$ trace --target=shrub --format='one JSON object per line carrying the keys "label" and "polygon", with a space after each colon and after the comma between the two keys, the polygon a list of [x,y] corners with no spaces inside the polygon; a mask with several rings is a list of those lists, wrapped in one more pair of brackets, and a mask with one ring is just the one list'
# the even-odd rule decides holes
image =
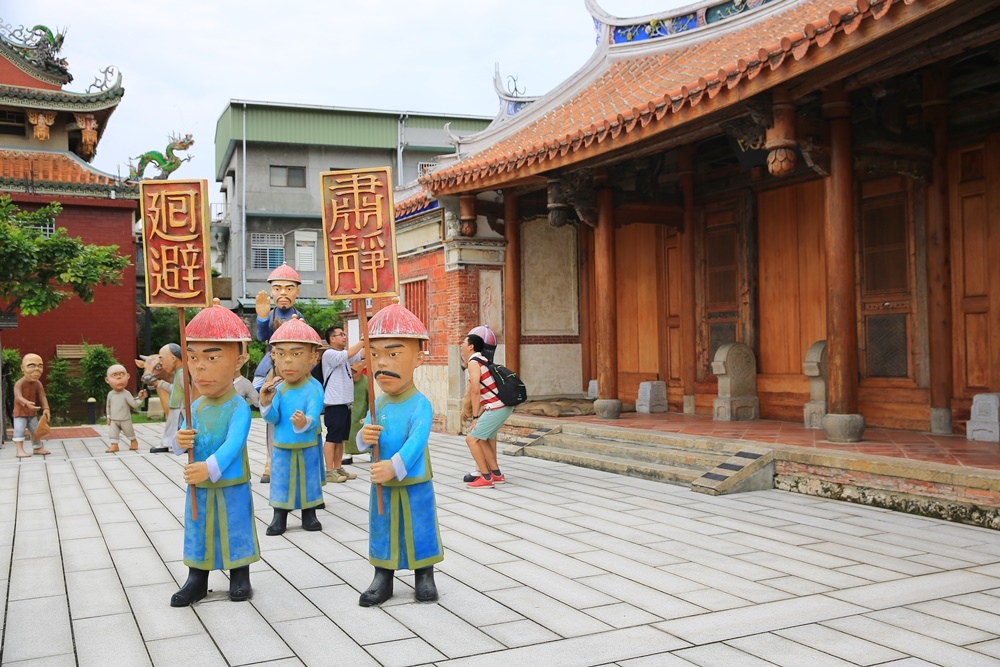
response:
{"label": "shrub", "polygon": [[249,360],[248,365],[247,377],[252,378],[256,369],[266,352],[266,347],[264,343],[256,340],[252,340],[248,347]]}
{"label": "shrub", "polygon": [[2,355],[3,374],[11,377],[11,382],[15,382],[21,377],[22,373],[20,366],[21,364],[21,354],[17,348],[3,348]]}
{"label": "shrub", "polygon": [[89,345],[84,342],[84,354],[80,361],[80,368],[82,376],[79,380],[79,386],[85,398],[94,397],[100,404],[106,396],[109,388],[105,380],[107,374],[107,370],[111,365],[121,363],[114,357],[114,350],[101,345]]}
{"label": "shrub", "polygon": [[68,417],[67,412],[70,402],[70,398],[73,392],[73,386],[68,376],[69,368],[69,362],[65,359],[54,357],[46,363],[46,374],[45,391],[53,421],[65,421]]}
{"label": "shrub", "polygon": [[305,299],[296,301],[295,307],[302,313],[305,320],[318,334],[322,338],[327,328],[334,325],[343,326],[343,319],[340,312],[345,309],[347,302],[343,300],[339,300],[328,306],[317,305],[313,300]]}

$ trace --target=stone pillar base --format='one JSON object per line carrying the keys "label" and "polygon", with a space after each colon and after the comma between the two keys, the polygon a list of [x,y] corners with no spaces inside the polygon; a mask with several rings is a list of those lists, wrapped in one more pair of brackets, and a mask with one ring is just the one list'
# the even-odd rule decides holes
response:
{"label": "stone pillar base", "polygon": [[930,415],[930,425],[932,434],[938,434],[949,435],[953,434],[952,414],[950,408],[931,408]]}
{"label": "stone pillar base", "polygon": [[759,399],[755,396],[745,396],[743,397],[720,397],[713,400],[713,419],[717,421],[747,421],[759,419]]}
{"label": "stone pillar base", "polygon": [[619,419],[622,407],[622,401],[615,399],[599,399],[594,402],[595,414],[602,419]]}
{"label": "stone pillar base", "polygon": [[865,427],[865,418],[859,414],[826,414],[822,420],[822,427],[827,439],[831,442],[847,443],[861,441]]}
{"label": "stone pillar base", "polygon": [[151,396],[148,400],[146,415],[151,419],[160,419],[165,418],[165,413],[159,397],[155,396]]}
{"label": "stone pillar base", "polygon": [[598,380],[589,380],[587,398],[590,399],[598,399]]}
{"label": "stone pillar base", "polygon": [[645,382],[640,382],[636,404],[636,412],[643,413],[660,413],[667,412],[667,402],[666,383],[662,381],[647,381]]}
{"label": "stone pillar base", "polygon": [[818,429],[822,428],[822,420],[827,411],[826,401],[811,401],[804,404],[804,427],[812,429]]}
{"label": "stone pillar base", "polygon": [[683,395],[683,414],[695,414],[695,395]]}

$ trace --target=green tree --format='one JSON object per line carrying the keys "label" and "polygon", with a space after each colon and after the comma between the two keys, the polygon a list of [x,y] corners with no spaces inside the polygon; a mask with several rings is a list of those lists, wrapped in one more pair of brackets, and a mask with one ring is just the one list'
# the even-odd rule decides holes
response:
{"label": "green tree", "polygon": [[129,261],[128,257],[118,254],[118,245],[101,246],[83,243],[81,239],[69,236],[64,228],[59,228],[47,236],[46,229],[52,226],[62,207],[57,201],[36,211],[20,211],[6,194],[0,197],[0,301],[5,305],[4,312],[20,311],[22,315],[36,315],[56,308],[63,301],[76,294],[85,302],[93,301],[95,287],[120,283]]}
{"label": "green tree", "polygon": [[115,358],[113,349],[100,345],[91,345],[84,343],[84,354],[80,361],[80,368],[82,375],[79,381],[79,386],[85,397],[92,397],[98,400],[98,403],[102,403],[107,394],[109,387],[106,382],[107,370],[111,365],[121,363]]}
{"label": "green tree", "polygon": [[343,326],[343,319],[340,313],[345,309],[347,302],[342,300],[334,301],[332,305],[326,306],[318,305],[312,300],[306,299],[297,301],[295,306],[302,314],[306,323],[316,330],[321,338],[327,328],[334,325]]}
{"label": "green tree", "polygon": [[[179,326],[179,321],[176,308],[151,308],[151,353],[155,354],[165,345],[169,343],[180,343]],[[185,322],[189,322],[199,310],[194,308],[185,308]]]}
{"label": "green tree", "polygon": [[54,356],[46,365],[46,375],[45,390],[53,420],[61,422],[67,419],[66,411],[68,410],[73,390],[72,384],[68,376],[69,370],[69,364],[68,360]]}
{"label": "green tree", "polygon": [[21,362],[21,354],[17,348],[4,348],[2,351],[2,358],[3,374],[11,376],[11,381],[15,382],[21,377],[22,373],[20,366]]}

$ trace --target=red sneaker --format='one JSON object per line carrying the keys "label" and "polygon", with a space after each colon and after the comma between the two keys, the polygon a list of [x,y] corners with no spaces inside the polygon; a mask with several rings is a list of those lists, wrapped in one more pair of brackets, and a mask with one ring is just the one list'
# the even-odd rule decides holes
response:
{"label": "red sneaker", "polygon": [[491,476],[494,484],[504,483],[505,481],[505,476],[502,474],[496,475],[498,474],[494,474]]}
{"label": "red sneaker", "polygon": [[491,478],[489,480],[482,476],[479,476],[475,481],[467,483],[466,486],[470,488],[492,488],[494,484]]}

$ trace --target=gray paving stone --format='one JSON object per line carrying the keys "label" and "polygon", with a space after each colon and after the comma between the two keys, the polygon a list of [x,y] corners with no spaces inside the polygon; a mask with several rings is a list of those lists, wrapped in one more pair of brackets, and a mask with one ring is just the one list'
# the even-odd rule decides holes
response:
{"label": "gray paving stone", "polygon": [[89,510],[89,505],[86,514],[67,516],[60,514],[58,517],[58,531],[59,539],[63,541],[85,538],[102,538],[102,533],[96,520]]}
{"label": "gray paving stone", "polygon": [[604,552],[597,551],[578,554],[578,558],[606,572],[615,574],[641,583],[645,586],[662,592],[672,594],[702,589],[704,585],[683,577],[672,574],[664,568],[655,568],[626,560]]}
{"label": "gray paving stone", "polygon": [[501,589],[511,588],[517,586],[517,582],[495,570],[475,562],[457,553],[449,553],[443,562],[434,568],[445,572],[452,577],[480,591],[490,592]]}
{"label": "gray paving stone", "polygon": [[76,667],[77,664],[76,655],[72,653],[68,653],[57,656],[50,656],[33,660],[29,660],[12,662],[4,661],[5,667]]}
{"label": "gray paving stone", "polygon": [[170,582],[172,578],[169,571],[155,550],[150,546],[142,548],[112,550],[111,555],[116,565],[120,577],[124,586],[127,587],[166,583]]}
{"label": "gray paving stone", "polygon": [[[127,587],[125,593],[139,629],[148,646],[161,640],[196,635],[204,635],[205,630],[192,607],[178,608],[170,607],[169,602],[171,595],[177,591],[179,585],[172,583]],[[218,589],[219,579],[210,578],[209,583],[210,588]]]}
{"label": "gray paving stone", "polygon": [[59,535],[57,529],[51,528],[50,529],[18,531],[13,547],[12,556],[13,560],[54,557],[59,557]]}
{"label": "gray paving stone", "polygon": [[775,663],[761,659],[723,643],[714,643],[678,651],[674,655],[702,667],[727,667],[731,666],[748,667],[772,667]]}
{"label": "gray paving stone", "polygon": [[859,617],[833,619],[823,623],[828,626],[854,636],[863,638],[901,652],[905,655],[918,658],[943,667],[995,667],[995,660],[983,654],[928,637],[869,618]]}
{"label": "gray paving stone", "polygon": [[140,525],[135,522],[134,517],[128,522],[123,522],[107,524],[101,523],[101,528],[106,543],[111,551],[151,547],[151,543]]}
{"label": "gray paving stone", "polygon": [[661,618],[624,602],[597,607],[592,607],[583,611],[588,614],[616,629],[645,625],[661,620]]}
{"label": "gray paving stone", "polygon": [[767,602],[790,598],[788,593],[757,582],[749,581],[726,572],[696,563],[682,563],[659,568],[665,571],[701,584],[706,587],[710,586],[737,597],[756,603]]}
{"label": "gray paving stone", "polygon": [[183,523],[178,521],[173,515],[157,502],[157,506],[149,509],[138,509],[134,504],[130,503],[130,507],[143,530],[147,533],[166,530],[176,530],[178,527],[183,528]]}
{"label": "gray paving stone", "polygon": [[832,656],[826,653],[771,633],[766,633],[747,637],[730,640],[725,643],[743,652],[774,663],[783,667],[800,667],[804,665],[811,667],[851,667],[854,663]]}
{"label": "gray paving stone", "polygon": [[113,665],[119,665],[123,667],[139,667],[152,664],[142,638],[130,613],[116,616],[105,616],[77,620],[73,622],[77,654],[80,667],[109,667]]}
{"label": "gray paving stone", "polygon": [[604,592],[622,601],[647,611],[663,619],[671,619],[704,613],[707,609],[681,599],[678,594],[667,594],[651,588],[638,581],[627,579],[617,575],[606,574],[596,577],[587,578],[580,581],[591,587]]}
{"label": "gray paving stone", "polygon": [[322,612],[307,598],[274,570],[257,573],[252,573],[251,579],[254,590],[254,597],[251,603],[271,625],[295,620],[322,616]]}
{"label": "gray paving stone", "polygon": [[727,610],[686,618],[670,620],[655,624],[657,628],[695,644],[704,644],[764,632],[769,632],[796,625],[849,616],[865,612],[864,608],[821,595],[817,595],[756,605],[752,607]]}
{"label": "gray paving stone", "polygon": [[497,602],[487,593],[482,592],[459,581],[438,570],[435,574],[435,579],[440,595],[438,604],[460,617],[468,623],[481,628],[486,625],[499,624],[518,620],[522,617],[503,605]]}
{"label": "gray paving stone", "polygon": [[131,612],[117,572],[112,568],[69,573],[66,576],[66,581],[71,619],[76,620],[102,616],[125,614]]}
{"label": "gray paving stone", "polygon": [[63,565],[66,573],[107,568],[113,566],[110,554],[102,538],[98,537],[75,539],[61,541]]}
{"label": "gray paving stone", "polygon": [[[876,554],[862,548],[827,542],[809,544],[808,549],[839,557],[907,575],[916,576],[938,572],[944,569],[918,562],[910,558],[898,558]],[[967,567],[971,564],[966,562],[961,567]]]}
{"label": "gray paving stone", "polygon": [[[71,632],[69,614],[65,596],[58,595],[50,597],[39,597],[8,602],[3,645],[4,663],[60,656],[75,651]],[[40,628],[44,628],[44,632],[39,632]]]}
{"label": "gray paving stone", "polygon": [[610,630],[611,626],[539,592],[527,587],[495,591],[491,594],[494,599],[518,613],[563,637],[575,637]]}
{"label": "gray paving stone", "polygon": [[16,514],[17,530],[19,532],[23,531],[53,529],[56,527],[55,515],[53,509],[37,509],[33,510],[18,510]]}
{"label": "gray paving stone", "polygon": [[870,582],[866,579],[833,569],[807,562],[798,558],[790,558],[771,552],[761,552],[739,555],[740,559],[769,567],[803,579],[808,580],[834,588],[845,588],[865,585]]}
{"label": "gray paving stone", "polygon": [[436,663],[445,657],[422,639],[414,638],[375,644],[366,648],[379,665],[383,667],[407,667],[424,663]]}
{"label": "gray paving stone", "polygon": [[[598,575],[602,573],[601,569],[571,556],[567,556],[545,547],[526,540],[517,539],[513,541],[499,543],[499,548],[522,559],[527,563],[533,564],[548,571],[557,573],[561,577],[573,579],[581,577]],[[500,563],[495,567],[502,572],[519,564],[515,563]]]}
{"label": "gray paving stone", "polygon": [[341,585],[307,589],[304,593],[314,604],[344,632],[361,646],[383,642],[390,642],[414,637],[412,632],[381,608],[363,608],[358,605],[359,592],[348,585]]}
{"label": "gray paving stone", "polygon": [[57,556],[33,559],[13,560],[11,565],[7,596],[8,600],[12,601],[65,595],[61,558]]}
{"label": "gray paving stone", "polygon": [[125,505],[120,501],[114,503],[94,504],[90,506],[95,517],[103,529],[108,527],[112,524],[121,523],[131,523],[136,520],[129,507]]}
{"label": "gray paving stone", "polygon": [[147,641],[147,647],[154,667],[230,667],[228,663],[208,634],[203,632],[202,634]]}
{"label": "gray paving stone", "polygon": [[874,609],[883,609],[926,601],[942,597],[979,591],[995,587],[999,581],[995,578],[967,571],[944,572],[905,579],[861,586],[846,590],[829,592],[828,596]]}
{"label": "gray paving stone", "polygon": [[[500,540],[491,539],[487,542],[476,535],[483,533],[482,524],[475,524],[470,521],[468,526],[463,527],[470,533],[459,532],[461,528],[455,528],[453,521],[441,521],[441,539],[449,553],[453,552],[459,553],[484,565],[491,565],[519,560],[518,556],[493,545],[509,544],[519,538],[504,534]],[[459,516],[460,521],[468,521]]]}
{"label": "gray paving stone", "polygon": [[[595,550],[594,546],[599,546],[600,550],[624,557],[636,562],[655,567],[683,562],[689,559],[667,552],[658,545],[642,546],[610,536],[592,532],[586,532],[572,535],[572,543],[582,545],[587,548],[573,549],[562,549],[563,553],[572,554]],[[545,532],[534,527],[518,526],[528,530],[519,530],[518,535],[526,539],[531,539],[555,549],[559,549],[559,543],[552,538],[544,538]],[[556,536],[555,539],[569,539]],[[538,533],[537,538],[534,531]]]}
{"label": "gray paving stone", "polygon": [[230,665],[242,665],[264,661],[293,657],[294,654],[289,647],[251,604],[231,602],[227,598],[207,603],[201,602],[195,606],[195,611]]}
{"label": "gray paving stone", "polygon": [[[739,597],[728,592],[721,591],[713,588],[706,588],[699,590],[673,594],[678,598],[710,611],[717,611],[734,608],[747,606],[752,604],[749,600]],[[784,597],[792,597],[790,594]]]}
{"label": "gray paving stone", "polygon": [[387,612],[415,634],[448,658],[460,657],[503,649],[503,645],[443,607],[435,604],[408,604],[390,607]]}
{"label": "gray paving stone", "polygon": [[534,622],[526,619],[516,621],[480,626],[483,631],[508,648],[513,648],[557,640],[559,636],[549,630]]}
{"label": "gray paving stone", "polygon": [[946,600],[934,600],[909,606],[916,611],[960,624],[968,627],[977,628],[993,635],[1000,636],[1000,614],[993,614]]}
{"label": "gray paving stone", "polygon": [[996,658],[1000,661],[1000,639],[990,641],[966,646],[971,650]]}
{"label": "gray paving stone", "polygon": [[916,610],[907,608],[891,608],[867,614],[867,617],[956,645],[965,645],[985,641],[996,638],[994,634],[943,619],[935,616],[924,614]]}
{"label": "gray paving stone", "polygon": [[296,657],[304,664],[320,667],[334,663],[353,666],[378,665],[371,655],[360,646],[327,617],[321,615],[312,618],[281,622],[274,624],[274,629],[294,652]]}
{"label": "gray paving stone", "polygon": [[[296,549],[285,549],[267,554],[265,558],[272,568],[282,570],[291,585],[300,590],[310,588],[335,585],[341,582],[330,570],[307,555]],[[271,540],[276,539],[269,536]]]}
{"label": "gray paving stone", "polygon": [[873,582],[882,582],[895,580],[904,578],[906,575],[896,571],[892,571],[870,565],[861,564],[841,568],[837,568],[837,572],[854,577],[858,577]]}
{"label": "gray paving stone", "polygon": [[[324,524],[324,530],[316,533],[298,532],[287,532],[284,536],[286,540],[318,562],[323,564],[356,559],[357,554],[343,545],[326,532],[326,524]],[[363,535],[363,539],[367,540],[367,535]],[[322,522],[324,517],[319,517]]]}
{"label": "gray paving stone", "polygon": [[826,653],[843,659],[851,663],[865,667],[884,663],[905,657],[904,653],[882,646],[878,643],[859,638],[819,624],[807,624],[776,630],[774,634]]}

